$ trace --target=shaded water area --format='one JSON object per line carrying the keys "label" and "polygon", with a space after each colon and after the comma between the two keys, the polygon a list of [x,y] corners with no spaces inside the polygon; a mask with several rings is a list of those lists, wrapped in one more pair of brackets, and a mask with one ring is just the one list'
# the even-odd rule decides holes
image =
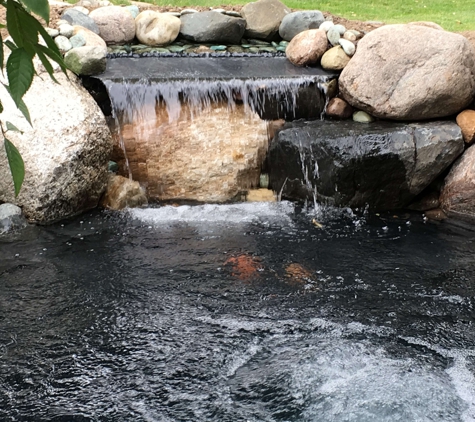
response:
{"label": "shaded water area", "polygon": [[326,210],[315,216],[284,202],[271,204],[206,205],[139,209],[121,214],[91,213],[62,224],[35,228],[0,239],[0,421],[428,421],[475,421],[475,396],[474,227],[452,223],[429,224],[418,214],[378,215]]}

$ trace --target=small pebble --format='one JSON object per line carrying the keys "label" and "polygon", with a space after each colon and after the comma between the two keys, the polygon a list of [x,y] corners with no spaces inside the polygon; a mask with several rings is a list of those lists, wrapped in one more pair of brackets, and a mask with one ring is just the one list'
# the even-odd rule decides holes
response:
{"label": "small pebble", "polygon": [[181,11],[181,15],[191,14],[196,13],[198,13],[198,11],[194,9],[185,9]]}
{"label": "small pebble", "polygon": [[65,37],[69,38],[73,36],[73,26],[69,24],[64,24],[59,26],[59,34]]}
{"label": "small pebble", "polygon": [[334,29],[338,30],[339,34],[342,35],[346,32],[346,30],[345,26],[344,26],[340,24],[336,24],[338,25],[334,25]]}
{"label": "small pebble", "polygon": [[54,38],[59,35],[59,31],[57,29],[49,28],[45,28],[46,31],[51,38]]}
{"label": "small pebble", "polygon": [[331,21],[324,21],[319,27],[319,29],[323,29],[326,32],[328,32],[330,28],[334,26],[334,23]]}
{"label": "small pebble", "polygon": [[340,33],[334,26],[330,28],[327,33],[327,37],[332,46],[336,46],[339,45],[340,35]]}
{"label": "small pebble", "polygon": [[339,43],[343,49],[345,53],[349,56],[355,55],[354,54],[356,49],[355,44],[352,43],[352,42],[342,38],[340,38],[339,41]]}
{"label": "small pebble", "polygon": [[343,38],[349,41],[356,41],[357,38],[355,34],[350,31],[346,31],[343,35]]}
{"label": "small pebble", "polygon": [[55,43],[59,50],[63,52],[66,52],[72,49],[72,45],[68,38],[62,35],[58,35],[54,40]]}
{"label": "small pebble", "polygon": [[358,111],[353,113],[353,121],[361,123],[369,123],[374,121],[374,117],[363,111]]}

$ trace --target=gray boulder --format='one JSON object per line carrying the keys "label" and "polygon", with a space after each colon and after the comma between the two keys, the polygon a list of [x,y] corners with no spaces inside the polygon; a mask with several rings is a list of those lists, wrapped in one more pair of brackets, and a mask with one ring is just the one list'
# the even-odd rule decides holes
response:
{"label": "gray boulder", "polygon": [[460,155],[463,150],[463,141],[460,130],[456,124],[451,122],[434,122],[423,124],[410,124],[383,122],[364,125],[350,121],[337,122],[317,121],[287,123],[274,139],[268,154],[269,171],[271,188],[278,192],[282,190],[283,197],[294,199],[303,199],[312,198],[315,193],[320,201],[339,206],[361,207],[369,204],[371,208],[378,210],[387,210],[401,208],[407,205]]}
{"label": "gray boulder", "polygon": [[89,16],[75,9],[65,9],[65,12],[61,15],[61,19],[62,19],[68,22],[73,26],[76,25],[84,27],[92,31],[97,34],[100,34],[99,28],[93,19]]}
{"label": "gray boulder", "polygon": [[64,57],[64,61],[69,69],[78,75],[90,76],[99,74],[105,72],[107,60],[107,48],[96,46],[83,46],[74,48],[68,51]]}
{"label": "gray boulder", "polygon": [[252,2],[245,5],[241,10],[241,15],[246,21],[246,27],[245,38],[256,38],[270,41],[276,39],[278,35],[280,25],[284,17],[292,11],[279,0],[259,0],[256,2]]}
{"label": "gray boulder", "polygon": [[21,153],[25,164],[25,178],[19,195],[15,197],[10,173],[4,149],[0,147],[0,201],[13,203],[21,207],[26,218],[31,221],[42,223],[49,223],[78,214],[96,206],[106,186],[108,177],[107,167],[112,146],[112,139],[103,114],[94,100],[83,87],[75,75],[70,72],[69,77],[60,72],[55,73],[56,83],[37,67],[38,74],[23,99],[29,110],[32,122],[32,127],[17,109],[4,88],[0,86],[0,99],[5,108],[2,117],[11,122],[23,132],[9,132],[9,138]]}
{"label": "gray boulder", "polygon": [[462,110],[472,101],[475,95],[475,51],[469,41],[461,35],[419,25],[387,25],[370,32],[360,41],[356,52],[341,74],[339,81],[341,94],[352,105],[377,117],[399,120],[416,120],[436,118],[452,115]]}
{"label": "gray boulder", "polygon": [[279,33],[282,39],[289,41],[296,35],[301,32],[310,29],[318,29],[325,19],[321,11],[315,10],[313,11],[298,11],[285,15],[279,27]]}
{"label": "gray boulder", "polygon": [[180,32],[183,38],[200,43],[220,43],[239,44],[243,36],[246,26],[246,21],[241,18],[232,17],[215,11],[208,11],[210,12],[192,13],[186,14],[181,16],[181,25]]}
{"label": "gray boulder", "polygon": [[11,231],[16,230],[23,228],[27,226],[27,220],[23,217],[21,208],[13,204],[5,203],[0,205],[0,235]]}

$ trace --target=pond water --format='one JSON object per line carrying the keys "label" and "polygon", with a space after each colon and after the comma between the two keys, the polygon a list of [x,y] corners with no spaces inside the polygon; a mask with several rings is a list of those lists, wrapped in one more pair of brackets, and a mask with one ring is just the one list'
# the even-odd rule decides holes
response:
{"label": "pond water", "polygon": [[34,228],[0,239],[0,421],[392,421],[475,422],[475,227],[452,222],[429,223],[419,214],[374,215],[346,210],[322,210],[315,216],[286,202],[268,204],[209,205],[151,208],[120,213],[89,213],[66,223]]}

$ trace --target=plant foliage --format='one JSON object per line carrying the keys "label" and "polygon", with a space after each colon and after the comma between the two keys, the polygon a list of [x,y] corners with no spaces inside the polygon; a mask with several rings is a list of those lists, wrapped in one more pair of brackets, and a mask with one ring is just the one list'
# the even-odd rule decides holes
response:
{"label": "plant foliage", "polygon": [[[63,72],[67,71],[61,54],[53,40],[48,34],[41,24],[32,14],[39,16],[48,24],[50,12],[48,0],[0,0],[0,7],[6,8],[6,24],[0,24],[1,28],[7,28],[11,39],[4,41],[0,35],[0,67],[4,69],[4,45],[8,47],[11,51],[6,63],[8,85],[4,85],[17,107],[31,125],[31,119],[28,110],[22,98],[30,87],[35,74],[33,63],[33,58],[37,55],[50,76],[55,81],[53,68],[50,62],[52,60],[59,64]],[[20,154],[12,142],[7,139],[6,132],[19,130],[9,122],[0,121],[0,125],[4,140],[4,144],[15,190],[15,196],[19,193],[24,177],[24,164]],[[3,106],[0,102],[0,114],[3,110]],[[47,46],[40,43],[41,38]]]}

